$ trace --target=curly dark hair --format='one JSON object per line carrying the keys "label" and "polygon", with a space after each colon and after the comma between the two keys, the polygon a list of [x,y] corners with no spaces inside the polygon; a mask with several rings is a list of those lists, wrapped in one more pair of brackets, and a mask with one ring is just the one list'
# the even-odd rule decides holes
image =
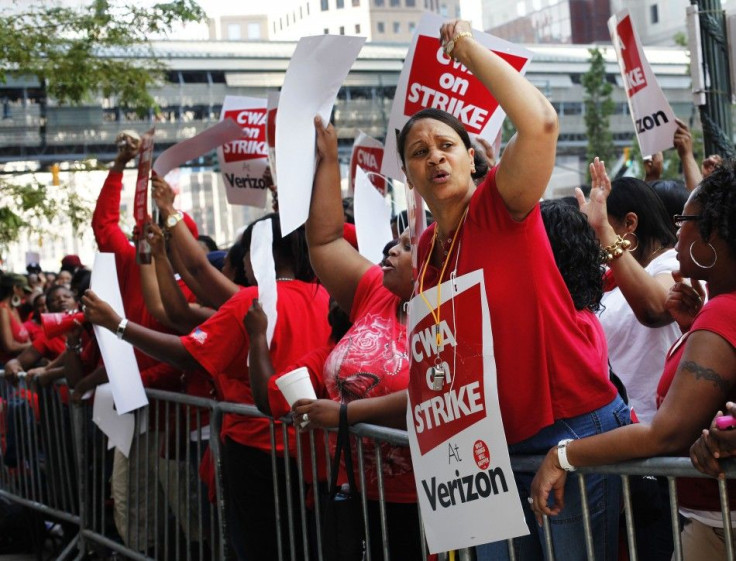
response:
{"label": "curly dark hair", "polygon": [[560,200],[544,200],[540,205],[542,217],[557,265],[577,310],[588,309],[594,312],[600,309],[600,303],[603,293],[603,277],[604,269],[602,265],[603,254],[598,240],[586,217],[578,208]]}
{"label": "curly dark hair", "polygon": [[736,160],[724,160],[708,177],[704,178],[700,185],[693,194],[693,200],[701,205],[701,218],[698,222],[699,231],[703,239],[708,239],[713,232],[726,242],[732,256],[736,258]]}
{"label": "curly dark hair", "polygon": [[294,269],[295,279],[307,282],[312,282],[317,278],[310,264],[304,224],[287,235],[282,237],[280,225],[280,218],[278,213],[270,213],[255,221],[248,226],[244,232],[240,242],[245,254],[250,248],[253,226],[260,221],[271,219],[273,241],[272,246],[275,265],[278,270],[280,264],[288,263]]}

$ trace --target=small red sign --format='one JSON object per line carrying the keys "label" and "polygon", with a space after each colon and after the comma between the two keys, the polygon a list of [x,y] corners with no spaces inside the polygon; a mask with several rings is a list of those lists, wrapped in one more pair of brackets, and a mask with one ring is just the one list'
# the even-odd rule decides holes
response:
{"label": "small red sign", "polygon": [[223,156],[226,163],[235,162],[268,157],[268,147],[266,141],[266,108],[261,108],[246,109],[226,111],[223,118],[230,118],[243,128],[243,137],[239,139],[223,145]]}
{"label": "small red sign", "polygon": [[371,182],[382,195],[385,195],[386,186],[386,182],[384,178],[379,175],[384,152],[383,148],[360,146],[354,147],[354,153],[351,159],[351,173],[352,185],[355,185],[356,168],[359,166],[367,173]]}
{"label": "small red sign", "polygon": [[[483,84],[466,68],[460,63],[449,58],[444,52],[437,38],[419,34],[411,68],[403,114],[410,116],[424,108],[436,108],[446,111],[459,119],[470,133],[479,134],[486,125],[498,106],[497,102]],[[503,52],[493,51],[519,72],[527,62],[527,58]]]}
{"label": "small red sign", "polygon": [[479,469],[484,470],[488,469],[490,465],[490,452],[485,442],[481,440],[477,440],[474,444],[473,449],[473,454],[475,462]]}

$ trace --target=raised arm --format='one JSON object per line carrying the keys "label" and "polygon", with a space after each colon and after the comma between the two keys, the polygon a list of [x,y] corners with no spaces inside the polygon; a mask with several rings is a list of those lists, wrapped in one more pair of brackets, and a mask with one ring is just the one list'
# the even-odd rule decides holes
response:
{"label": "raised arm", "polygon": [[188,333],[198,325],[204,322],[215,313],[214,309],[197,305],[193,305],[188,302],[175,278],[174,271],[164,249],[164,237],[162,231],[156,225],[152,224],[148,227],[151,234],[149,238],[155,259],[154,263],[158,289],[160,298],[167,317],[176,331],[183,334]]}
{"label": "raised arm", "polygon": [[267,415],[272,415],[268,395],[268,381],[275,373],[270,355],[267,339],[267,327],[268,319],[257,299],[254,299],[243,322],[245,328],[248,334],[250,343],[249,352],[249,372],[251,388],[255,404],[261,412]]}
{"label": "raised arm", "polygon": [[[173,254],[174,264],[198,300],[214,308],[218,308],[239,290],[239,286],[231,281],[213,266],[209,262],[200,245],[186,226],[182,224],[183,220],[179,220],[173,227],[168,228]],[[169,216],[177,212],[173,205],[174,199],[174,194],[171,188],[163,178],[154,175],[152,182],[152,193],[165,225]]]}
{"label": "raised arm", "polygon": [[[167,314],[166,310],[162,301],[156,268],[154,264],[141,264],[139,267],[142,294],[145,305],[151,315],[161,324],[171,330],[177,331],[178,327]],[[153,225],[149,223],[145,227],[144,235],[146,235],[151,247],[152,257],[156,262],[161,259],[166,259],[164,243],[162,234],[159,238],[154,238],[151,234],[151,228]]]}
{"label": "raised arm", "polygon": [[[485,86],[498,102],[518,131],[508,143],[501,157],[496,174],[496,183],[500,194],[513,217],[518,220],[522,219],[532,210],[544,193],[554,167],[558,129],[558,119],[555,110],[541,92],[499,56],[470,37],[464,37],[457,40],[451,55],[471,71]],[[444,44],[460,34],[471,30],[469,22],[453,21],[442,25],[440,36]]]}
{"label": "raised arm", "polygon": [[350,313],[356,289],[362,277],[372,264],[355,250],[343,237],[344,216],[341,195],[336,131],[330,123],[326,128],[320,118],[316,116],[315,123],[317,142],[318,159],[313,188],[309,216],[306,223],[306,232],[312,266],[320,281],[345,312]]}
{"label": "raised arm", "polygon": [[92,227],[98,247],[100,251],[118,253],[127,251],[134,254],[135,250],[130,245],[126,236],[119,226],[120,216],[120,198],[122,187],[123,172],[129,162],[135,158],[140,148],[140,140],[126,134],[122,133],[116,139],[118,151],[97,200],[92,219]]}
{"label": "raised arm", "polygon": [[[129,321],[123,332],[122,338],[151,357],[185,371],[202,368],[198,361],[186,350],[178,336],[164,333],[149,329]],[[81,300],[85,311],[85,315],[88,321],[101,326],[115,333],[122,319],[106,302],[102,300],[91,290],[87,290]]]}
{"label": "raised arm", "polygon": [[[670,274],[651,275],[641,266],[630,252],[624,250],[621,256],[613,259],[608,264],[613,272],[617,285],[640,323],[649,327],[659,327],[671,323],[674,319],[665,305],[669,290],[675,282]],[[590,202],[586,203],[580,190],[575,191],[582,211],[588,216],[588,220],[603,247],[612,246],[617,239],[617,235],[608,220],[606,201],[611,190],[611,183],[606,172],[604,163],[597,158],[590,164],[591,182]]]}
{"label": "raised arm", "polygon": [[677,127],[674,136],[674,144],[683,167],[683,176],[686,187],[690,192],[701,182],[703,178],[699,167],[694,157],[692,149],[692,137],[689,129],[685,123],[679,119],[676,119]]}

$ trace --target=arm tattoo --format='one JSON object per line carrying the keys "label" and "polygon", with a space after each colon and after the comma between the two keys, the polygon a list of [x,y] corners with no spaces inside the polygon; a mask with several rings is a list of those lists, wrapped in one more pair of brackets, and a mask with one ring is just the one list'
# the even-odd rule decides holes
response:
{"label": "arm tattoo", "polygon": [[689,371],[695,376],[696,380],[703,379],[712,382],[714,386],[721,390],[724,394],[728,394],[731,385],[730,381],[725,379],[713,369],[704,367],[693,361],[682,361],[680,365],[679,369]]}

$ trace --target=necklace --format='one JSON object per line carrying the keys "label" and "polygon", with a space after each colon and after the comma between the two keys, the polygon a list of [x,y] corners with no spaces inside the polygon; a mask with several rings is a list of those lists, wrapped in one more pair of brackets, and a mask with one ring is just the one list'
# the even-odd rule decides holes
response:
{"label": "necklace", "polygon": [[437,286],[437,306],[435,310],[425,296],[423,286],[427,268],[434,249],[438,234],[438,227],[435,228],[429,253],[424,263],[420,277],[420,281],[419,292],[420,296],[427,306],[435,322],[437,347],[441,347],[443,340],[442,334],[440,329],[441,317],[440,307],[441,303],[441,286],[443,278],[459,233],[467,216],[469,205],[465,210],[461,219],[453,235],[449,249],[444,256],[443,263]]}
{"label": "necklace", "polygon": [[294,278],[278,277],[274,280],[279,281],[291,281],[295,280]]}

